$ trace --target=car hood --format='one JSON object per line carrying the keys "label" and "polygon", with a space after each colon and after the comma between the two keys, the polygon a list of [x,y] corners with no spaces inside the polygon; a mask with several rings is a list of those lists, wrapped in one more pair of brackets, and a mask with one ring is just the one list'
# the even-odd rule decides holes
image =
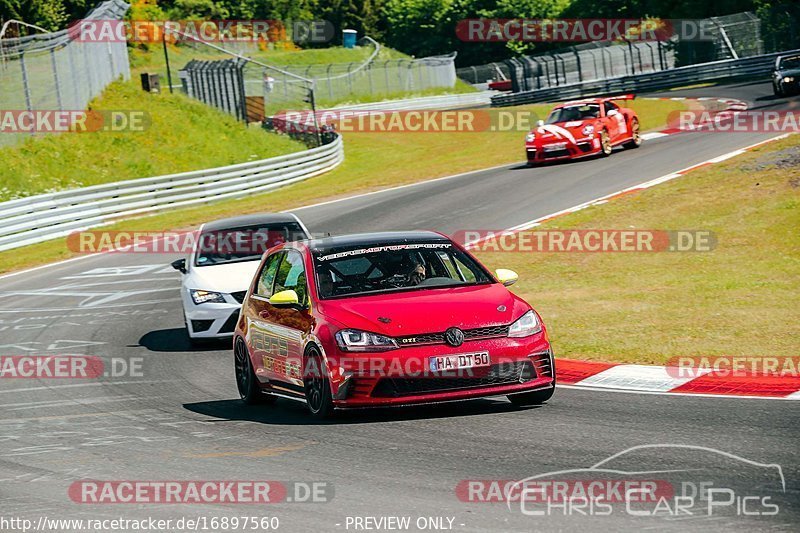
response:
{"label": "car hood", "polygon": [[259,265],[260,260],[253,260],[216,265],[204,266],[193,266],[190,271],[185,277],[183,284],[187,288],[208,290],[217,292],[228,293],[243,291],[248,289]]}
{"label": "car hood", "polygon": [[584,138],[585,136],[582,131],[585,126],[594,124],[594,120],[581,120],[579,121],[571,121],[544,125],[536,127],[533,131],[536,135],[536,139],[545,142],[567,141],[574,142],[576,138]]}
{"label": "car hood", "polygon": [[464,287],[428,289],[321,301],[319,307],[321,313],[338,323],[340,327],[360,329],[391,336],[400,336],[442,332],[453,326],[463,329],[509,324],[528,310],[529,306],[511,293],[500,283]]}

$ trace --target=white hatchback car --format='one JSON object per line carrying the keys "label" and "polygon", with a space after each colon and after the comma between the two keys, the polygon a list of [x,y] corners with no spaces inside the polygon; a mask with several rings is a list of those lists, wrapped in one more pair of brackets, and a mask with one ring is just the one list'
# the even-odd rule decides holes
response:
{"label": "white hatchback car", "polygon": [[225,219],[207,223],[200,227],[196,247],[187,258],[174,261],[171,266],[182,273],[181,292],[185,324],[190,341],[225,338],[232,336],[242,303],[264,251],[280,243],[310,238],[309,232],[300,220],[293,214],[258,214]]}

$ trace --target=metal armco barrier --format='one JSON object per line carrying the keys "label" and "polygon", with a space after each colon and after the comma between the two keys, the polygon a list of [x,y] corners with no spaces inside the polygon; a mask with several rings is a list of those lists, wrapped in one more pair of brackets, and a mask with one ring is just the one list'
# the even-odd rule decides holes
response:
{"label": "metal armco barrier", "polygon": [[392,100],[363,104],[352,104],[337,106],[331,109],[344,110],[362,110],[399,111],[414,110],[437,109],[442,110],[489,106],[493,95],[500,94],[496,91],[480,91],[468,93],[415,98],[399,100]]}
{"label": "metal armco barrier", "polygon": [[127,218],[150,214],[166,210],[226,199],[239,198],[263,192],[313,177],[337,167],[344,159],[343,141],[340,135],[330,144],[292,154],[251,162],[210,169],[119,182],[34,196],[0,203],[0,251],[19,247],[65,236],[73,232],[108,224]]}
{"label": "metal armco barrier", "polygon": [[657,72],[578,83],[537,90],[493,96],[491,100],[492,107],[501,107],[540,102],[559,101],[590,96],[632,92],[638,93],[697,83],[727,79],[767,77],[776,58],[781,55],[800,53],[800,49],[739,59],[726,60],[687,66]]}

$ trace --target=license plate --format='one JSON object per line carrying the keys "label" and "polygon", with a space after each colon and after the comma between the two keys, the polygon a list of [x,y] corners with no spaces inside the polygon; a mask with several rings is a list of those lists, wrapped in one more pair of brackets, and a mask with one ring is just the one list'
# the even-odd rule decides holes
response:
{"label": "license plate", "polygon": [[553,144],[544,146],[544,148],[543,148],[545,152],[549,152],[562,150],[566,148],[566,143],[560,143],[556,144]]}
{"label": "license plate", "polygon": [[429,358],[429,362],[430,370],[435,372],[440,371],[446,371],[489,366],[490,361],[488,352],[480,352],[476,353],[472,353],[432,357]]}

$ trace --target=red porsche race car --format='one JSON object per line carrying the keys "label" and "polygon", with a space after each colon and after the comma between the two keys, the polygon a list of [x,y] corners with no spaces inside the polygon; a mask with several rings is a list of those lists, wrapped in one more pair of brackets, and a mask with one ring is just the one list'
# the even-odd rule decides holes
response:
{"label": "red porsche race car", "polygon": [[595,98],[569,102],[558,105],[550,113],[545,121],[540,121],[537,127],[528,134],[525,139],[527,160],[529,167],[539,163],[568,159],[573,159],[595,155],[606,156],[610,155],[614,147],[621,145],[627,148],[637,148],[641,143],[639,120],[635,112],[629,108],[620,107],[613,100],[632,100],[633,94],[606,98]]}
{"label": "red porsche race car", "polygon": [[273,402],[276,396],[303,401],[313,415],[321,417],[341,408],[415,404],[504,395],[517,405],[541,404],[552,396],[555,386],[555,370],[551,348],[542,320],[530,305],[507,289],[518,277],[510,270],[490,272],[462,247],[440,233],[420,232],[362,234],[280,244],[266,253],[244,301],[234,335],[235,374],[240,398],[247,403]]}

